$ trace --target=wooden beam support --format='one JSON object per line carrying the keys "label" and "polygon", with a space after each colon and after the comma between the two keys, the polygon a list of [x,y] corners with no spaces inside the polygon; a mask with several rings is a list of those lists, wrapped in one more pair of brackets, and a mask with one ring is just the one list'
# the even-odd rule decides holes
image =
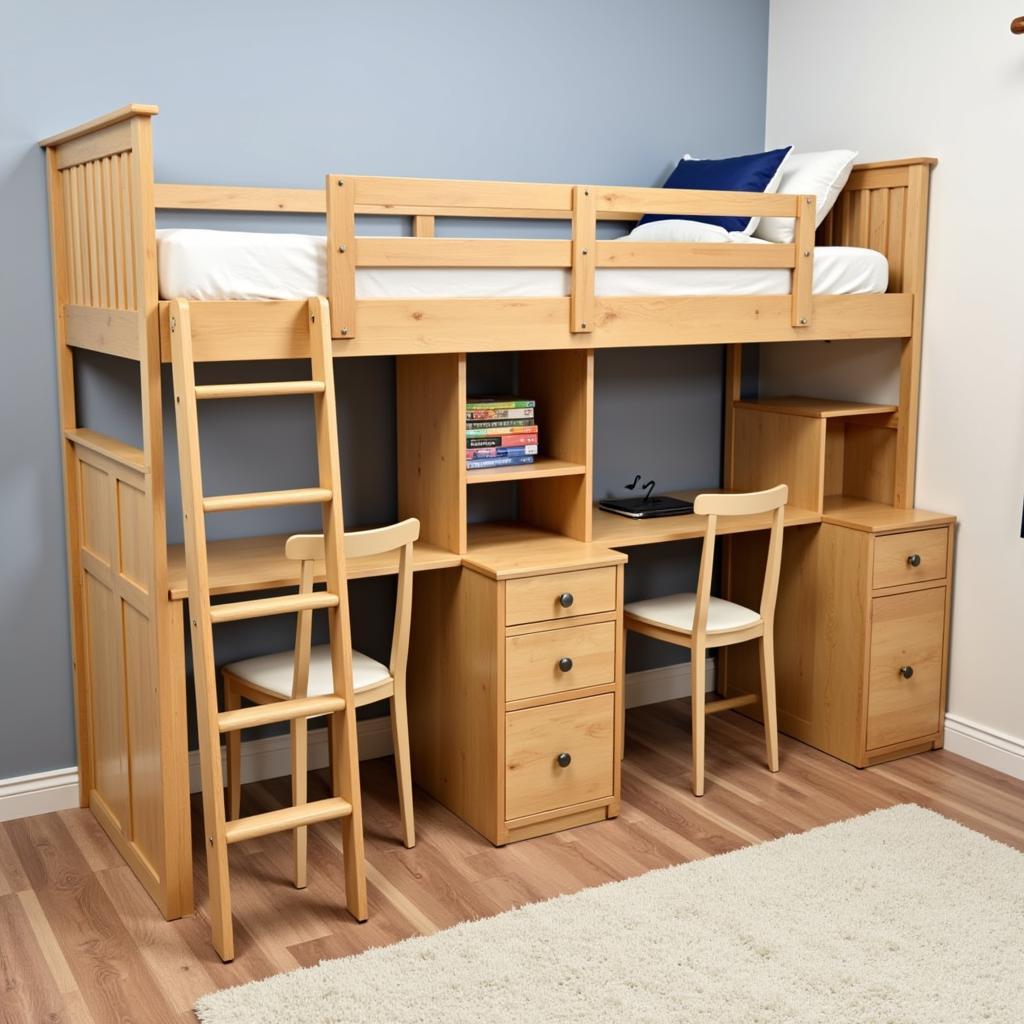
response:
{"label": "wooden beam support", "polygon": [[816,201],[814,196],[798,196],[794,235],[794,267],[792,277],[792,309],[791,322],[793,327],[806,327],[810,325],[812,309],[814,245],[816,213]]}
{"label": "wooden beam support", "polygon": [[571,288],[570,293],[570,328],[573,333],[589,333],[593,331],[595,298],[596,237],[595,203],[593,190],[586,186],[576,186],[573,190]]}
{"label": "wooden beam support", "polygon": [[328,248],[328,294],[332,317],[331,329],[333,338],[352,339],[356,333],[355,270],[356,262],[355,213],[355,182],[340,175],[328,175],[326,181],[326,201]]}

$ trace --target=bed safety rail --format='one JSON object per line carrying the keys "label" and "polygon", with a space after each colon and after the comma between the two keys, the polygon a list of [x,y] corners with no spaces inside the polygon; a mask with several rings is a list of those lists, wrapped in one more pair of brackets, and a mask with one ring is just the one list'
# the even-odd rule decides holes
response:
{"label": "bed safety rail", "polygon": [[[780,268],[792,270],[790,321],[793,327],[806,327],[811,323],[815,206],[814,196],[644,188],[327,175],[326,206],[328,241],[328,286],[334,339],[355,339],[357,324],[355,281],[357,267],[473,267],[560,268],[570,271],[569,329],[572,334],[593,333],[596,314],[595,273],[598,267],[723,268]],[[677,216],[771,216],[796,218],[795,243],[771,246],[656,242],[635,243],[597,240],[597,220],[637,220],[647,212]],[[484,219],[561,219],[571,221],[571,239],[433,238],[433,225],[436,217],[472,217]],[[358,213],[414,217],[413,237],[371,238],[357,236],[355,218]]]}

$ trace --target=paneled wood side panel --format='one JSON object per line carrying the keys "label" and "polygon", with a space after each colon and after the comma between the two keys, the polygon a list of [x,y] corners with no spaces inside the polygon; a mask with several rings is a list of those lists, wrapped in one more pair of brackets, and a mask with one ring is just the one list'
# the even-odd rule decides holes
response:
{"label": "paneled wood side panel", "polygon": [[466,551],[465,424],[465,356],[460,354],[436,355],[398,358],[396,377],[398,488],[399,519],[414,517],[420,519],[422,540],[435,544],[447,551],[462,553]]}
{"label": "paneled wood side panel", "polygon": [[465,569],[451,569],[419,574],[415,580],[408,671],[408,695],[413,774],[415,782],[492,842],[497,842],[504,813],[501,785],[503,762],[499,716],[504,713],[502,686],[504,648],[499,633],[503,626],[502,584]]}
{"label": "paneled wood side panel", "polygon": [[[777,705],[780,730],[856,765],[860,757],[870,609],[868,595],[870,567],[869,544],[860,532],[825,524],[785,530],[775,628]],[[730,578],[727,585],[730,599],[756,607],[763,575],[766,539],[763,535],[746,534],[730,537]],[[744,644],[727,649],[721,690],[728,696],[759,692],[756,645]],[[742,711],[760,718],[759,705]]]}
{"label": "paneled wood side panel", "polygon": [[120,831],[130,835],[128,739],[122,665],[119,651],[121,632],[119,621],[120,603],[109,582],[85,568],[83,572],[82,593],[87,651],[86,669],[91,697],[94,789],[100,794],[113,816]]}
{"label": "paneled wood side panel", "polygon": [[818,512],[822,512],[825,481],[826,424],[824,420],[798,416],[791,416],[767,410],[740,407],[735,410],[733,422],[733,488],[740,491],[765,490],[783,483],[789,486],[789,504]]}

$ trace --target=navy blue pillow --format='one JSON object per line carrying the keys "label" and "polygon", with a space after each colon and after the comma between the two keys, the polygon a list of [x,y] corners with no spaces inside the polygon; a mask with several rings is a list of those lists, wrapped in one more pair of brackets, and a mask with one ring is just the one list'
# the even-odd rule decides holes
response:
{"label": "navy blue pillow", "polygon": [[[681,160],[664,184],[664,188],[759,192],[763,193],[792,147],[786,147],[768,152],[715,160]],[[687,219],[719,226],[728,231],[745,231],[751,218],[747,217],[674,215],[670,214],[654,214],[641,217],[640,224],[669,219]]]}

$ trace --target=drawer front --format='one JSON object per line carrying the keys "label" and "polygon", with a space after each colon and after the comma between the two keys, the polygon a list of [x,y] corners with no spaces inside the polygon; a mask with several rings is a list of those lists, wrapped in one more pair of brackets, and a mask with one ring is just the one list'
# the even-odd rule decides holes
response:
{"label": "drawer front", "polygon": [[610,621],[548,630],[506,638],[506,700],[511,701],[569,691],[614,682],[616,623]]}
{"label": "drawer front", "polygon": [[[614,717],[614,699],[612,694],[605,694],[506,713],[506,819],[510,820],[613,795]],[[559,755],[568,755],[569,763],[563,767],[559,762]]]}
{"label": "drawer front", "polygon": [[[871,647],[867,725],[867,750],[930,735],[938,730],[942,709],[940,705],[946,587],[875,598],[872,603]],[[912,674],[907,678],[900,672],[905,666]]]}
{"label": "drawer front", "polygon": [[877,589],[946,578],[947,568],[947,548],[949,536],[947,527],[880,536],[875,539],[873,577],[873,586]]}
{"label": "drawer front", "polygon": [[612,566],[508,580],[506,584],[506,625],[512,625],[578,616],[615,610],[616,600],[616,568]]}

